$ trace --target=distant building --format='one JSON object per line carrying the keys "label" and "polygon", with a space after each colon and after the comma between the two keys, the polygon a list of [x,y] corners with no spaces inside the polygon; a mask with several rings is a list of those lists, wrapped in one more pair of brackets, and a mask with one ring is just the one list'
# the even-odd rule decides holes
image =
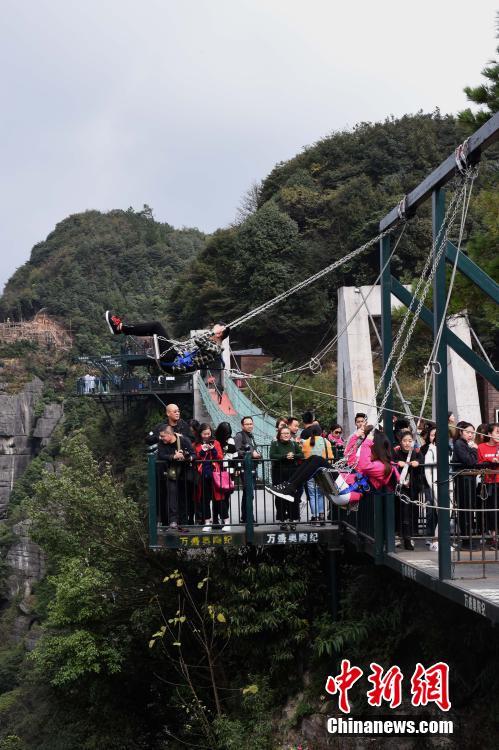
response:
{"label": "distant building", "polygon": [[[257,370],[271,363],[272,361],[272,357],[264,353],[263,348],[253,348],[251,349],[244,349],[232,351],[232,354],[238,368],[245,373],[252,374]],[[236,379],[235,382],[237,386],[241,388],[245,386],[246,383],[244,379]]]}

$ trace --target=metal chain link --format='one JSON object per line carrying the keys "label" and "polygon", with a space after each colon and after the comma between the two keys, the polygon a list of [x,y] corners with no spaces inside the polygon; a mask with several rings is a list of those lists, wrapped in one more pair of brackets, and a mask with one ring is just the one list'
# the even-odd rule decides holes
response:
{"label": "metal chain link", "polygon": [[396,224],[379,234],[361,246],[355,249],[342,258],[313,275],[305,279],[294,286],[243,315],[227,324],[232,329],[246,322],[252,318],[264,312],[293,294],[301,290],[351,260],[364,251],[381,240],[381,239],[394,231]]}
{"label": "metal chain link", "polygon": [[[388,400],[403,359],[408,347],[435,273],[439,262],[446,248],[449,235],[460,207],[469,177],[466,177],[460,191],[454,195],[426,262],[414,294],[413,301],[417,298],[422,286],[423,288],[415,310],[411,311],[412,303],[409,307],[393,346],[392,351],[378,383],[373,401],[375,407],[376,399],[383,385],[384,378],[400,342],[411,313],[413,311],[413,317],[395,364],[386,390],[378,411],[376,421],[378,425],[383,410]],[[431,264],[431,269],[423,285],[424,278]],[[441,241],[440,236],[445,225],[446,228]],[[440,245],[435,255],[434,254],[439,241]]]}

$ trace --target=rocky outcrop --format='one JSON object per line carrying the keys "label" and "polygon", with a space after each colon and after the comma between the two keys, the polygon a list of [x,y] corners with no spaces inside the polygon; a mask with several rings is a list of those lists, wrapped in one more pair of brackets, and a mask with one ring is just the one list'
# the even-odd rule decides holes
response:
{"label": "rocky outcrop", "polygon": [[[46,404],[42,416],[36,417],[37,407],[43,392],[43,382],[37,377],[15,395],[0,394],[0,523],[6,518],[9,500],[14,483],[26,470],[30,462],[49,441],[57,425],[63,417],[63,407],[59,404]],[[45,558],[40,548],[29,537],[30,520],[23,520],[14,525],[11,529],[16,538],[5,557],[9,570],[6,582],[6,598],[16,610],[15,618],[12,622],[11,637],[16,642],[23,640],[28,650],[33,648],[39,635],[39,627],[35,621],[33,588],[34,583],[42,579],[45,573]],[[2,606],[7,602],[1,602]]]}
{"label": "rocky outcrop", "polygon": [[45,572],[45,559],[39,546],[30,540],[29,534],[30,520],[25,520],[13,525],[12,530],[17,538],[7,553],[6,560],[9,565],[11,572],[7,580],[10,600],[20,594],[25,605],[20,609],[27,615],[26,607],[32,592],[32,584],[42,578]]}
{"label": "rocky outcrop", "polygon": [[63,408],[61,404],[46,404],[42,417],[35,417],[37,403],[41,397],[44,385],[40,379],[35,378],[15,395],[0,394],[0,519],[6,516],[10,494],[15,480],[23,474],[32,458],[37,454],[41,447],[47,444],[55,428],[63,416]]}
{"label": "rocky outcrop", "polygon": [[52,435],[54,430],[62,418],[63,416],[63,404],[53,403],[45,405],[45,410],[41,417],[38,418],[33,434],[33,438],[40,440],[40,447],[47,445]]}
{"label": "rocky outcrop", "polygon": [[32,435],[36,420],[35,415],[35,407],[42,394],[43,384],[40,379],[36,378],[24,387],[22,391],[15,395],[0,394],[0,518],[5,517],[11,491],[15,480],[23,474],[33,456],[33,448]]}
{"label": "rocky outcrop", "polygon": [[42,579],[45,573],[46,565],[45,557],[40,547],[31,540],[29,535],[30,521],[24,520],[14,525],[12,530],[16,536],[16,540],[7,553],[6,561],[9,566],[10,573],[7,579],[8,600],[17,600],[17,613],[12,625],[11,636],[15,642],[28,638],[29,642],[28,647],[33,648],[36,642],[37,635],[32,629],[34,618],[32,614],[34,601],[33,590],[33,584]]}

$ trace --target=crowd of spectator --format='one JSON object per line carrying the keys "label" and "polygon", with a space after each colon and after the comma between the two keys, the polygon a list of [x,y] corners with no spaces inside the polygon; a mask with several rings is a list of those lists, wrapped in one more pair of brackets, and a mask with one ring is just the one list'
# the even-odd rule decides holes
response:
{"label": "crowd of spectator", "polygon": [[[241,419],[241,428],[234,436],[229,422],[223,422],[214,429],[210,424],[182,420],[178,406],[170,403],[166,408],[166,419],[149,432],[148,443],[158,445],[160,520],[172,530],[186,531],[188,526],[201,524],[203,532],[231,530],[231,496],[238,480],[242,489],[239,512],[240,523],[246,523],[246,489],[249,483],[256,489],[257,467],[264,455],[263,447],[255,443],[253,418],[247,415]],[[276,436],[268,451],[272,485],[293,487],[288,496],[275,494],[274,519],[283,531],[295,530],[305,507],[307,520],[313,525],[325,525],[328,517],[328,494],[307,468],[335,462],[343,458],[347,445],[354,445],[358,457],[362,452],[359,446],[370,435],[366,414],[358,413],[355,417],[355,429],[345,441],[342,424],[334,423],[324,428],[312,412],[305,412],[300,419],[292,415],[276,419]],[[437,463],[436,424],[421,419],[416,425],[403,418],[393,418],[394,442],[390,445],[379,429],[372,434],[364,463],[369,481],[377,488],[375,474],[369,476],[369,466],[378,461],[392,485],[399,484],[409,503],[395,499],[396,544],[409,550],[414,549],[414,535],[423,534],[432,550],[438,549],[438,487],[435,468]],[[449,436],[449,456],[455,478],[451,493],[457,531],[463,547],[472,543],[472,535],[481,534],[490,546],[497,548],[497,518],[495,512],[480,512],[496,510],[499,469],[499,423],[483,424],[476,429],[466,421],[456,422],[453,414],[449,413],[448,425],[445,429]],[[245,477],[245,457],[251,456],[251,477]],[[362,494],[351,493],[346,497],[357,504]],[[476,468],[489,468],[491,473],[470,474]],[[301,483],[294,480],[298,476],[305,477]],[[389,483],[387,479],[379,482],[379,486]],[[386,469],[388,463],[392,468],[392,475]]]}

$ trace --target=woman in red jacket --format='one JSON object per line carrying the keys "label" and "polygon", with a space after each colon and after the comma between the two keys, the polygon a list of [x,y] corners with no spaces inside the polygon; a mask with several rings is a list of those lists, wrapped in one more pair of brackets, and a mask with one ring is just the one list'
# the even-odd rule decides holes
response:
{"label": "woman in red jacket", "polygon": [[[212,435],[212,430],[209,424],[203,422],[199,427],[198,437],[194,445],[196,459],[200,462],[196,465],[200,478],[196,488],[196,502],[198,506],[198,511],[204,525],[203,531],[208,532],[215,528],[223,528],[218,522],[219,514],[223,522],[228,517],[227,504],[224,491],[215,485],[213,478],[215,472],[221,472],[223,453],[220,443]],[[213,505],[213,515],[210,509]]]}

